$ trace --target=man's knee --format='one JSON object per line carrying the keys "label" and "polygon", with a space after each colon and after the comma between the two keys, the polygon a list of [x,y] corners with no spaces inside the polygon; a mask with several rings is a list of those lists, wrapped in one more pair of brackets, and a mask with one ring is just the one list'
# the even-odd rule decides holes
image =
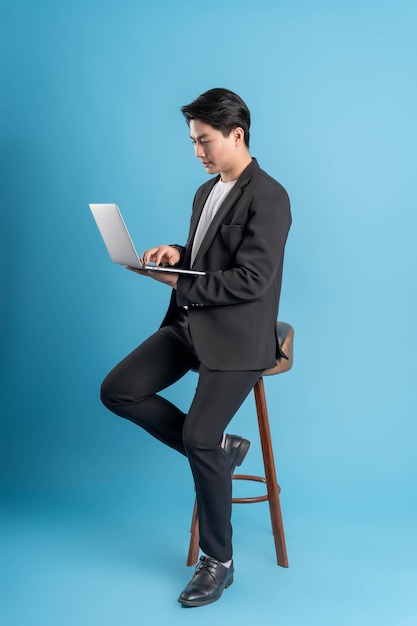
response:
{"label": "man's knee", "polygon": [[115,406],[115,396],[114,391],[108,377],[106,377],[102,383],[100,389],[100,400],[106,407],[110,409]]}
{"label": "man's knee", "polygon": [[100,398],[103,404],[109,409],[117,412],[117,409],[120,408],[132,405],[137,405],[147,398],[148,396],[144,390],[140,389],[139,381],[137,379],[135,389],[126,384],[122,377],[111,372],[104,380],[101,385],[100,392]]}

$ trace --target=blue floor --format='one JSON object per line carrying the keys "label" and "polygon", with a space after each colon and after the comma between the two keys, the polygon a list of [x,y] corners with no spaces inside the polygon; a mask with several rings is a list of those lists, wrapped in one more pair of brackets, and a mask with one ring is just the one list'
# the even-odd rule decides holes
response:
{"label": "blue floor", "polygon": [[[193,573],[185,564],[188,543],[192,496],[184,485],[162,490],[164,500],[155,498],[156,489],[141,493],[141,484],[115,484],[93,489],[84,487],[26,495],[9,503],[2,517],[0,532],[1,572],[1,626],[105,626],[149,624],[198,624],[227,623],[251,624],[258,623],[291,626],[414,626],[417,622],[417,539],[414,524],[388,512],[381,523],[360,513],[359,505],[343,509],[342,494],[320,494],[317,502],[305,498],[303,505],[297,504],[301,486],[291,485],[292,494],[281,495],[290,564],[288,570],[276,566],[267,504],[234,507],[235,582],[217,603],[197,609],[183,609],[177,602],[178,595]],[[320,498],[334,497],[334,516],[327,507],[325,516],[320,515]]]}

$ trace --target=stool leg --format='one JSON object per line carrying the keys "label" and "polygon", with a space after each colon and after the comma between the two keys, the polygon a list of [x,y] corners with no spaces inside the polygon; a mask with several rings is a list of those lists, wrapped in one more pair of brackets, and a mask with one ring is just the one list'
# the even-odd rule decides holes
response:
{"label": "stool leg", "polygon": [[277,480],[271,438],[263,379],[261,377],[254,387],[254,393],[259,426],[265,472],[272,527],[274,538],[278,565],[284,567],[288,567],[288,562],[285,539],[279,496],[279,489]]}
{"label": "stool leg", "polygon": [[191,566],[196,564],[198,560],[199,548],[199,529],[198,524],[197,503],[195,499],[190,531],[191,535],[187,560],[187,566]]}

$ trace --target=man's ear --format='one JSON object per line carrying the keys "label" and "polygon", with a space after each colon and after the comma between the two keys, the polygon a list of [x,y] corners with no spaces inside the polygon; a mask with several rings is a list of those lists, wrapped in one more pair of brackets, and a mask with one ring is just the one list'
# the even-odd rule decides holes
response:
{"label": "man's ear", "polygon": [[235,145],[237,145],[244,142],[244,131],[241,127],[237,127],[232,131],[234,135]]}

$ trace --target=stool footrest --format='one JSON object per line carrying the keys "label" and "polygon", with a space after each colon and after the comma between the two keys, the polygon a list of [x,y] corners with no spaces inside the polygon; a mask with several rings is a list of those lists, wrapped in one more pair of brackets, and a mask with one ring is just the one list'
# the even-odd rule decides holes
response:
{"label": "stool footrest", "polygon": [[[269,494],[264,494],[266,495],[251,497],[240,497],[232,498],[232,503],[237,504],[248,504],[252,503],[265,502],[269,500]],[[252,475],[234,474],[232,478],[235,480],[242,480],[258,482],[265,484],[267,482],[265,477],[258,476]],[[281,490],[278,484],[278,494]]]}

